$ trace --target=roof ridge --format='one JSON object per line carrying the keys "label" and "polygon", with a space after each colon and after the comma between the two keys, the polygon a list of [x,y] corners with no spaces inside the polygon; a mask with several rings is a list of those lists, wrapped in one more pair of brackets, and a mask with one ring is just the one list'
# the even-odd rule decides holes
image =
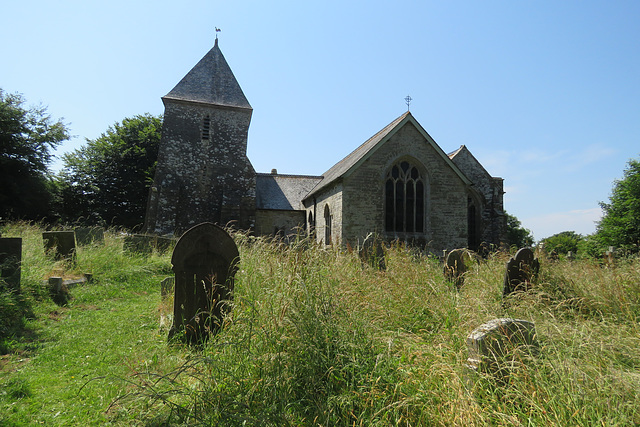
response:
{"label": "roof ridge", "polygon": [[214,105],[252,109],[233,73],[220,49],[217,40],[214,45],[201,59],[164,98],[204,103]]}

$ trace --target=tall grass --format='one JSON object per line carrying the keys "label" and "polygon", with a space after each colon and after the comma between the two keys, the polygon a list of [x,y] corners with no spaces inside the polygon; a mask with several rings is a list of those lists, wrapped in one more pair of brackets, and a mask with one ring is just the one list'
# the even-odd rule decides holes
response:
{"label": "tall grass", "polygon": [[[464,425],[640,425],[640,330],[640,260],[623,260],[614,268],[604,268],[588,261],[542,261],[541,275],[532,290],[503,300],[501,287],[508,254],[499,253],[469,268],[460,291],[444,280],[440,260],[400,246],[391,246],[386,252],[386,272],[362,263],[355,252],[318,246],[305,240],[285,244],[234,233],[242,258],[237,275],[233,308],[221,331],[201,349],[165,344],[169,324],[160,325],[160,320],[171,313],[171,305],[160,301],[158,281],[170,273],[168,256],[133,257],[118,250],[117,234],[111,234],[104,248],[89,248],[76,267],[66,267],[70,275],[92,270],[100,285],[74,290],[68,316],[94,319],[81,334],[86,346],[100,346],[105,336],[110,336],[112,356],[103,365],[88,365],[69,372],[86,377],[74,390],[87,397],[82,404],[69,396],[70,415],[64,419],[97,420],[118,425],[244,425],[383,426]],[[539,347],[538,355],[515,360],[504,382],[483,374],[473,376],[464,366],[468,354],[465,339],[475,327],[497,317],[515,317],[535,322]],[[22,402],[22,414],[29,414],[28,404],[42,395],[33,388],[35,373],[27,368],[2,377],[12,392],[0,398],[0,413],[12,400]],[[83,330],[82,324],[68,319],[49,330],[51,342],[63,342],[71,327]],[[70,357],[61,350],[51,353],[38,350],[52,359]],[[78,415],[89,408],[101,415],[89,418]],[[99,316],[105,306],[112,316]],[[33,267],[41,273],[52,267]],[[37,301],[34,313],[42,313]]]}

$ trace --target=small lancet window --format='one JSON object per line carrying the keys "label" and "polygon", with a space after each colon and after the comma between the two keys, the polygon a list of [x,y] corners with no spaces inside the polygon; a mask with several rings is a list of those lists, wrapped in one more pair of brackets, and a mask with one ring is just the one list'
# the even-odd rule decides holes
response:
{"label": "small lancet window", "polygon": [[203,120],[202,129],[202,134],[201,136],[202,140],[209,140],[210,138],[210,116],[206,115]]}

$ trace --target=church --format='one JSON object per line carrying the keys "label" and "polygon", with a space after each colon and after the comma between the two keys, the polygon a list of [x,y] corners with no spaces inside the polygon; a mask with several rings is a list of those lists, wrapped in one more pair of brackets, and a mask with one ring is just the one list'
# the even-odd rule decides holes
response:
{"label": "church", "polygon": [[256,173],[247,155],[247,136],[253,110],[215,40],[214,46],[162,100],[165,107],[162,134],[154,182],[150,190],[145,221],[145,231],[151,234],[179,236],[192,226],[205,221],[252,231],[256,235],[287,235],[303,232],[323,243],[357,246],[372,232],[389,241],[399,240],[436,251],[465,247],[476,249],[482,243],[498,245],[505,240],[506,222],[503,206],[503,178],[492,177],[464,145],[447,155],[408,110],[362,144],[354,143],[355,150],[320,176],[279,174],[275,169],[268,173]]}

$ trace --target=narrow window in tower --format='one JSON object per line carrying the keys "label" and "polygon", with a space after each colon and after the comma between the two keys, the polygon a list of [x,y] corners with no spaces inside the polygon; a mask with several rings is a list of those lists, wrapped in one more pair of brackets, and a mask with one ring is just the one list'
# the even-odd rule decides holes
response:
{"label": "narrow window in tower", "polygon": [[204,117],[202,127],[202,140],[209,140],[210,138],[210,116],[208,115]]}

